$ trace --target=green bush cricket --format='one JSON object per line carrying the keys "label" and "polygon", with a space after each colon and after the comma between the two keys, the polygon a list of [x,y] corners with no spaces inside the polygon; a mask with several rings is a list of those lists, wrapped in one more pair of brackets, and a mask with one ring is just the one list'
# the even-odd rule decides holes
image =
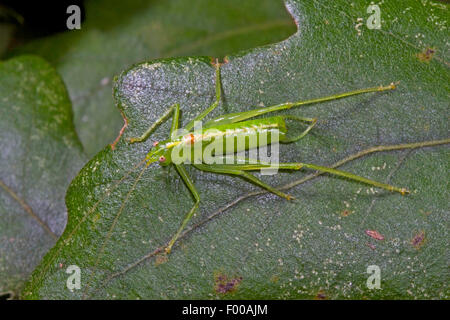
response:
{"label": "green bush cricket", "polygon": [[[180,108],[179,104],[174,104],[154,123],[139,137],[127,139],[129,143],[145,142],[158,126],[172,116],[171,137],[165,141],[155,142],[145,158],[146,165],[143,170],[156,161],[163,166],[174,165],[177,171],[194,198],[195,203],[186,215],[177,231],[172,237],[165,248],[167,254],[171,252],[173,246],[200,205],[200,197],[184,165],[192,165],[199,170],[223,174],[237,175],[275,194],[288,200],[294,199],[293,197],[269,185],[247,172],[270,168],[273,164],[249,158],[236,157],[234,153],[272,144],[271,137],[276,134],[280,143],[289,143],[296,142],[307,134],[316,124],[317,118],[308,118],[286,115],[256,118],[261,115],[304,105],[329,101],[365,93],[386,91],[395,89],[395,84],[357,90],[309,100],[284,103],[277,105],[241,112],[222,115],[206,122],[201,130],[196,129],[195,124],[201,121],[218,106],[221,100],[221,79],[220,64],[216,59],[215,66],[216,75],[215,86],[215,102],[184,127],[184,132],[180,134],[179,125]],[[175,148],[190,150],[198,148],[202,153],[216,139],[231,136],[235,139],[242,137],[256,138],[256,146],[247,143],[238,147],[234,141],[232,147],[224,147],[222,156],[216,156],[217,163],[199,162],[189,156],[185,157],[186,162],[175,162],[173,158]],[[339,176],[384,189],[405,194],[410,192],[404,188],[400,188],[365,178],[348,172],[307,163],[296,162],[292,163],[277,163],[276,168],[284,170],[298,170],[302,168],[307,168]],[[299,135],[291,138],[287,136],[286,118],[307,123],[307,128]],[[213,139],[208,132],[215,132]],[[260,138],[264,135],[269,138],[264,140]],[[229,163],[230,158],[233,158],[233,162]]]}

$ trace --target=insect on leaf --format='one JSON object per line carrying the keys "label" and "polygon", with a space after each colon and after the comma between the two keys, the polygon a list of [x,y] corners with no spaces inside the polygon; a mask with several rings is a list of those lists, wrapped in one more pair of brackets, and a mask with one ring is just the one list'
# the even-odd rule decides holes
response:
{"label": "insect on leaf", "polygon": [[[395,146],[396,151],[371,153],[347,162],[339,168],[379,181],[409,188],[413,192],[407,196],[387,192],[343,179],[325,175],[305,181],[309,172],[284,172],[260,178],[274,187],[296,182],[289,190],[298,200],[287,201],[270,194],[246,195],[261,189],[239,178],[189,170],[202,200],[198,213],[189,224],[191,231],[181,238],[168,258],[154,253],[170,239],[194,201],[175,171],[153,166],[144,171],[129,171],[143,159],[153,142],[168,138],[170,121],[162,125],[145,143],[129,145],[124,138],[139,136],[172,104],[180,103],[182,126],[206,108],[214,101],[214,71],[209,58],[192,57],[143,62],[123,71],[115,83],[115,100],[129,123],[114,151],[108,146],[88,163],[73,182],[67,194],[70,219],[64,234],[59,242],[44,259],[24,292],[26,298],[281,298],[433,298],[448,298],[445,286],[447,263],[444,252],[448,239],[448,146],[406,149],[401,145],[448,139],[448,57],[445,47],[446,32],[425,22],[428,3],[409,1],[383,3],[381,10],[384,23],[381,29],[355,28],[356,17],[367,19],[367,2],[357,1],[352,7],[347,2],[285,1],[298,26],[298,33],[282,42],[230,56],[222,69],[223,101],[210,117],[286,102],[312,98],[399,81],[398,90],[353,97],[290,110],[288,114],[319,118],[316,127],[299,142],[280,146],[280,161],[299,161],[330,166],[345,158],[379,145]],[[71,292],[65,286],[67,275],[56,267],[60,262],[79,265],[83,275],[81,289]],[[382,291],[367,288],[367,267],[376,264],[381,270]],[[225,279],[240,279],[234,290],[216,290],[218,273]],[[432,60],[425,63],[416,57],[422,46],[437,48]],[[385,237],[371,249],[365,230],[376,230]],[[417,231],[423,230],[427,240],[417,249],[410,244]],[[434,8],[438,19],[444,19],[445,9]],[[425,35],[420,43],[412,31]],[[407,14],[401,14],[408,7],[413,7]]]}

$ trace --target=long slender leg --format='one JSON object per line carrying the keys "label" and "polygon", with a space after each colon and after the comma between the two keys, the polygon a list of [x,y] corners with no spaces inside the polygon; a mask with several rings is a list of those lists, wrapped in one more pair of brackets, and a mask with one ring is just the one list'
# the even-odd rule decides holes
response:
{"label": "long slender leg", "polygon": [[175,104],[175,108],[173,112],[174,112],[172,120],[171,128],[170,132],[171,136],[178,128],[179,124],[180,108],[179,104]]}
{"label": "long slender leg", "polygon": [[175,104],[171,106],[170,106],[168,110],[155,122],[139,137],[129,138],[128,141],[130,143],[138,143],[146,141],[153,131],[170,116],[173,111],[174,115],[172,122],[171,133],[177,129],[178,127],[179,116],[180,112],[180,108],[179,104]]}
{"label": "long slender leg", "polygon": [[[221,164],[207,165],[203,164],[195,166],[201,170],[222,173],[241,174],[240,172],[255,170],[276,166],[279,169],[298,170],[304,167],[328,173],[377,187],[393,192],[398,192],[403,195],[410,192],[404,188],[400,188],[356,175],[352,173],[317,165],[305,163],[287,163],[271,164],[249,159],[237,159],[238,163],[236,164]],[[221,162],[225,163],[227,157],[224,157]],[[233,171],[235,172],[223,172],[229,170]],[[271,189],[265,188],[272,192],[274,192]]]}
{"label": "long slender leg", "polygon": [[392,192],[398,192],[403,195],[410,192],[407,189],[395,187],[391,185],[379,182],[369,179],[344,171],[325,167],[313,164],[301,163],[302,166],[308,168],[325,172],[353,180],[380,188],[382,188]]}
{"label": "long slender leg", "polygon": [[[195,167],[200,170],[205,171],[228,174],[237,175],[241,176],[267,190],[275,194],[288,200],[294,199],[292,196],[274,188],[267,184],[250,174],[244,171],[245,165],[237,165],[233,167],[233,165],[218,165],[210,164],[212,165],[198,164],[194,164]],[[249,170],[257,170],[255,169],[246,169]]]}
{"label": "long slender leg", "polygon": [[175,234],[171,239],[166,248],[165,251],[168,255],[171,251],[172,247],[176,241],[179,237],[182,231],[186,226],[189,221],[192,217],[195,212],[198,208],[200,200],[200,197],[192,181],[183,165],[175,165],[176,168],[181,177],[192,194],[195,200],[195,204],[187,214],[184,219],[181,225]]}
{"label": "long slender leg", "polygon": [[231,113],[211,120],[207,122],[204,127],[220,124],[234,123],[258,116],[267,113],[289,109],[293,107],[301,106],[316,103],[334,100],[360,94],[374,92],[378,92],[395,89],[395,84],[391,84],[387,86],[382,86],[357,90],[325,97],[295,102],[290,102],[258,109],[243,112],[235,113]]}
{"label": "long slender leg", "polygon": [[[180,109],[179,104],[174,104],[154,123],[139,137],[130,138],[127,140],[131,143],[137,143],[146,141],[153,131],[170,116],[171,113],[174,112],[174,116],[171,129],[171,134],[178,128]],[[215,83],[216,95],[216,100],[212,105],[193,120],[186,125],[185,129],[189,131],[193,128],[195,121],[201,121],[202,119],[219,105],[221,97],[220,69],[220,64],[216,61],[215,67],[216,69],[216,79]]]}
{"label": "long slender leg", "polygon": [[188,123],[185,127],[186,130],[190,131],[194,126],[194,122],[199,121],[200,121],[205,117],[219,105],[221,97],[221,87],[220,64],[216,58],[215,68],[216,70],[215,87],[216,95],[216,99],[214,103],[208,108],[199,115],[193,120]]}

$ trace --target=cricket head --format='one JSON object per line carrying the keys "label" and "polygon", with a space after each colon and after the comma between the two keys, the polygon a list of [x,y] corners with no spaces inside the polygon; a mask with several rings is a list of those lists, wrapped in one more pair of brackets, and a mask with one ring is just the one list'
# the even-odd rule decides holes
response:
{"label": "cricket head", "polygon": [[158,162],[160,165],[165,166],[169,165],[171,163],[170,152],[171,151],[165,143],[161,143],[155,142],[153,145],[153,147],[148,153],[146,157],[147,162],[147,166],[151,164],[151,163]]}

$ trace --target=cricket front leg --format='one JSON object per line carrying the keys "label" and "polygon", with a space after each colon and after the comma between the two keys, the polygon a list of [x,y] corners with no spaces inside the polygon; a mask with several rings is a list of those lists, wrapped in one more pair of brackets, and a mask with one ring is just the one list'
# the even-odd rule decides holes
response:
{"label": "cricket front leg", "polygon": [[146,141],[153,131],[162,123],[173,113],[174,113],[172,124],[171,132],[175,130],[178,126],[179,115],[180,113],[180,108],[179,104],[175,104],[171,106],[170,106],[168,110],[155,122],[139,137],[135,137],[127,139],[129,143],[138,143]]}
{"label": "cricket front leg", "polygon": [[192,217],[198,208],[200,201],[200,197],[192,181],[183,165],[175,165],[176,168],[181,177],[192,194],[196,203],[194,205],[185,217],[181,225],[175,234],[171,239],[165,249],[165,251],[168,255],[171,251],[173,246]]}

